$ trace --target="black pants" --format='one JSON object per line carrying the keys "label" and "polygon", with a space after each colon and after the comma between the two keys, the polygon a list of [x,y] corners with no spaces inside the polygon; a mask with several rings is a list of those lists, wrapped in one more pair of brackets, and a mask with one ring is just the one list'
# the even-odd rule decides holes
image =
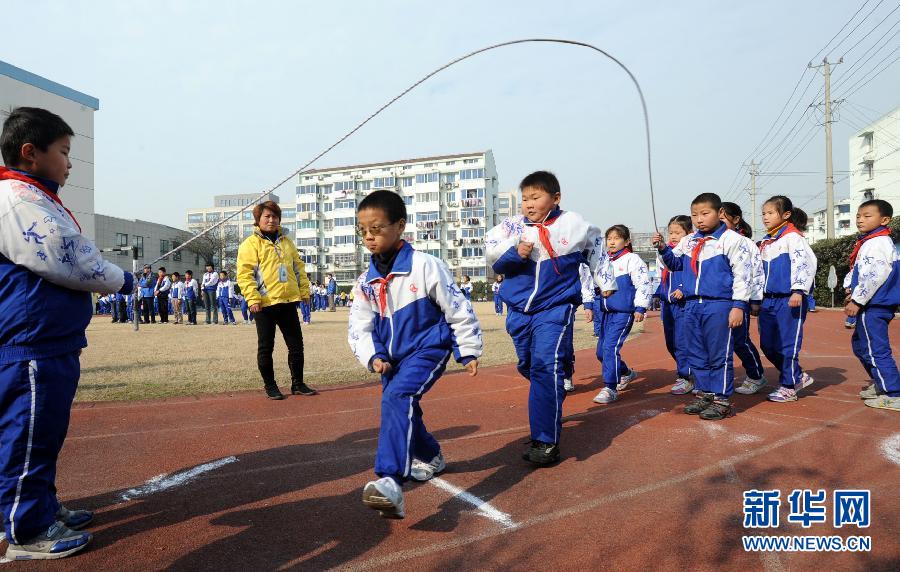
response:
{"label": "black pants", "polygon": [[192,299],[184,299],[183,304],[183,313],[186,315],[188,323],[196,325],[197,323],[197,317],[196,300]]}
{"label": "black pants", "polygon": [[157,299],[158,310],[160,318],[160,323],[168,323],[168,293],[166,292],[164,293],[158,293],[156,297]]}
{"label": "black pants", "polygon": [[257,358],[259,370],[266,386],[276,385],[273,363],[273,355],[276,326],[280,329],[288,350],[288,362],[292,380],[292,385],[302,383],[303,379],[304,355],[302,333],[295,303],[284,303],[266,307],[254,315],[258,338],[258,349]]}
{"label": "black pants", "polygon": [[143,317],[143,323],[156,322],[155,316],[154,305],[154,297],[141,297],[141,309]]}

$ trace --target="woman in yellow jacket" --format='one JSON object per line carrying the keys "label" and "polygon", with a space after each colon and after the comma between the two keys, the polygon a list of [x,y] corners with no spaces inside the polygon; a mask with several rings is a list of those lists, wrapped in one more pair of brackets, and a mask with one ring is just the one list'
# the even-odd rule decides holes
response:
{"label": "woman in yellow jacket", "polygon": [[258,339],[257,361],[268,398],[279,401],[284,398],[276,383],[273,364],[273,353],[276,326],[280,329],[288,349],[288,362],[292,378],[291,393],[295,395],[316,395],[316,391],[303,382],[304,353],[301,328],[296,304],[302,300],[309,301],[310,286],[303,262],[292,240],[284,235],[280,226],[281,210],[276,202],[266,201],[254,207],[253,214],[256,228],[254,233],[243,241],[238,249],[237,266],[237,282],[250,310],[254,313]]}

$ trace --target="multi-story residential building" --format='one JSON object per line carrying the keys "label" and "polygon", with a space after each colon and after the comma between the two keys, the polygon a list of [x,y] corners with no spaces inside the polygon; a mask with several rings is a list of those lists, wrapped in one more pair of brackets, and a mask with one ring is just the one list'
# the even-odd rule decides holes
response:
{"label": "multi-story residential building", "polygon": [[[850,235],[856,233],[855,218],[855,210],[852,211],[851,199],[848,198],[840,201],[835,204],[833,213],[834,219],[835,237],[838,238]],[[826,209],[813,212],[806,235],[811,243],[826,239]]]}
{"label": "multi-story residential building", "polygon": [[71,149],[70,156],[73,166],[66,184],[61,193],[62,200],[78,221],[84,235],[91,239],[95,239],[94,204],[94,114],[100,108],[98,99],[4,62],[0,60],[0,125],[15,107],[37,107],[46,109],[62,117],[72,128],[76,135],[71,138]]}
{"label": "multi-story residential building", "polygon": [[372,190],[390,190],[401,195],[407,204],[408,218],[404,238],[416,248],[443,259],[458,278],[468,274],[473,281],[491,279],[493,274],[486,262],[483,245],[484,233],[498,222],[498,176],[492,152],[488,151],[438,156],[312,170],[300,174],[296,189],[296,244],[302,252],[310,277],[320,279],[327,273],[333,273],[338,282],[345,285],[353,282],[368,264],[369,256],[356,232],[356,208],[360,200]]}
{"label": "multi-story residential building", "polygon": [[498,205],[497,210],[500,220],[515,215],[521,214],[520,202],[519,198],[521,194],[517,191],[498,193]]}
{"label": "multi-story residential building", "polygon": [[860,203],[873,198],[882,199],[890,202],[896,211],[900,209],[900,106],[857,132],[849,139],[849,162],[851,173],[850,213],[854,216]]}
{"label": "multi-story residential building", "polygon": [[[282,226],[286,234],[293,238],[295,230],[295,202],[283,203],[278,195],[271,193],[261,199],[255,194],[238,194],[214,196],[214,203],[213,207],[188,209],[186,221],[188,230],[193,234],[197,234],[239,211],[246,206],[268,200],[276,202],[282,210]],[[213,263],[216,267],[223,266],[227,267],[233,264],[239,242],[254,232],[254,223],[251,207],[241,214],[219,227],[212,242],[219,244],[218,253],[211,253]],[[210,250],[208,244],[206,250]]]}

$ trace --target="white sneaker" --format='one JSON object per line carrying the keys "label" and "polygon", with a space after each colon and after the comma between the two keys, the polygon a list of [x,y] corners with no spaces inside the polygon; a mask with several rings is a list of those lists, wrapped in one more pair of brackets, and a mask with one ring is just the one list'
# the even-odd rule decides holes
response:
{"label": "white sneaker", "polygon": [[570,379],[565,379],[564,382],[564,390],[567,392],[571,392],[575,390],[574,382]]}
{"label": "white sneaker", "polygon": [[608,387],[605,387],[594,397],[593,402],[600,404],[606,404],[611,403],[617,400],[617,391],[612,389]]}
{"label": "white sneaker", "polygon": [[801,376],[799,383],[794,386],[794,390],[797,391],[804,388],[809,386],[814,383],[814,380],[808,373],[804,372]]}
{"label": "white sneaker", "polygon": [[401,519],[405,517],[404,497],[402,491],[396,482],[392,479],[388,477],[383,477],[375,481],[371,481],[365,485],[362,496],[362,500],[365,505],[380,512],[383,517]]}
{"label": "white sneaker", "polygon": [[675,383],[670,391],[673,394],[677,395],[681,395],[689,393],[694,389],[694,382],[690,378],[678,377],[675,382]]}
{"label": "white sneaker", "polygon": [[418,459],[414,459],[410,470],[410,477],[414,480],[421,482],[427,481],[444,471],[446,467],[445,461],[441,452],[428,463]]}
{"label": "white sneaker", "polygon": [[617,385],[616,390],[621,391],[627,388],[630,383],[637,378],[638,374],[636,370],[632,369],[627,375],[621,376]]}
{"label": "white sneaker", "polygon": [[735,388],[735,392],[746,395],[758,393],[766,387],[768,382],[764,376],[757,380],[752,379],[748,376],[742,382],[741,386]]}

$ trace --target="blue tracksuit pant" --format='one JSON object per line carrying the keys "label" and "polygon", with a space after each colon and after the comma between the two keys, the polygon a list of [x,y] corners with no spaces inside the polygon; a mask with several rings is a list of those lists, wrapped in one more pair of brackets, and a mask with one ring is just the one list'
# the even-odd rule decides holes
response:
{"label": "blue tracksuit pant", "polygon": [[382,378],[381,422],[375,464],[375,473],[380,477],[391,477],[401,484],[408,478],[413,457],[429,463],[440,451],[440,445],[427,430],[422,420],[423,414],[420,404],[421,398],[444,372],[451,352],[444,349],[431,348],[415,352],[393,367],[391,372]]}
{"label": "blue tracksuit pant", "polygon": [[241,312],[243,320],[245,321],[253,322],[255,318],[254,314],[249,310],[249,306],[246,300],[241,300]]}
{"label": "blue tracksuit pant", "polygon": [[687,379],[691,372],[685,353],[685,347],[686,345],[683,333],[681,329],[683,318],[683,304],[668,302],[660,300],[660,309],[665,341],[667,349],[676,363],[676,371],[678,377]]}
{"label": "blue tracksuit pant", "polygon": [[683,315],[683,329],[685,345],[685,352],[691,372],[695,375],[696,389],[709,393],[714,393],[719,397],[729,397],[733,391],[734,372],[733,367],[733,349],[734,341],[732,329],[728,325],[728,316],[733,302],[729,300],[690,299],[685,302]]}
{"label": "blue tracksuit pant", "polygon": [[766,358],[780,371],[780,385],[792,388],[799,383],[803,372],[799,364],[799,358],[803,337],[803,326],[807,311],[807,297],[803,297],[801,306],[792,309],[788,304],[789,296],[766,296],[763,301],[758,319],[761,348]]}
{"label": "blue tracksuit pant", "polygon": [[494,297],[495,311],[496,314],[501,315],[503,314],[503,304],[502,299],[498,296],[500,295],[495,295]]}
{"label": "blue tracksuit pant", "polygon": [[220,312],[223,317],[223,323],[226,324],[230,322],[236,324],[233,312],[230,305],[230,299],[225,296],[220,296],[222,297],[217,297],[216,301]]}
{"label": "blue tracksuit pant", "polygon": [[80,375],[78,352],[48,358],[0,365],[0,502],[7,539],[17,544],[23,544],[47,530],[56,520],[58,505],[55,483],[57,459],[67,433],[71,408]]}
{"label": "blue tracksuit pant", "polygon": [[602,376],[607,387],[615,390],[620,378],[631,371],[621,358],[620,352],[633,326],[634,318],[633,313],[619,312],[609,312],[599,311],[594,314],[594,321],[600,323],[599,333],[596,350],[597,359],[602,363]]}
{"label": "blue tracksuit pant", "polygon": [[759,353],[750,337],[750,314],[749,309],[744,311],[744,321],[742,325],[734,330],[734,351],[740,360],[748,377],[754,380],[758,380],[763,377],[764,372]]}
{"label": "blue tracksuit pant", "polygon": [[871,306],[860,311],[857,316],[857,324],[852,337],[852,350],[874,382],[879,391],[893,397],[900,397],[900,375],[895,361],[893,357],[889,340],[889,325],[894,316],[894,308]]}
{"label": "blue tracksuit pant", "polygon": [[517,368],[521,375],[530,380],[529,405],[529,417],[532,440],[548,443],[558,443],[562,426],[562,408],[565,397],[564,380],[567,374],[571,375],[574,366],[573,343],[573,326],[575,314],[575,305],[565,304],[534,314],[525,314],[508,307],[506,327],[513,341],[518,359]]}
{"label": "blue tracksuit pant", "polygon": [[311,321],[311,311],[310,304],[304,301],[300,301],[300,308],[302,316],[302,321],[308,325]]}

